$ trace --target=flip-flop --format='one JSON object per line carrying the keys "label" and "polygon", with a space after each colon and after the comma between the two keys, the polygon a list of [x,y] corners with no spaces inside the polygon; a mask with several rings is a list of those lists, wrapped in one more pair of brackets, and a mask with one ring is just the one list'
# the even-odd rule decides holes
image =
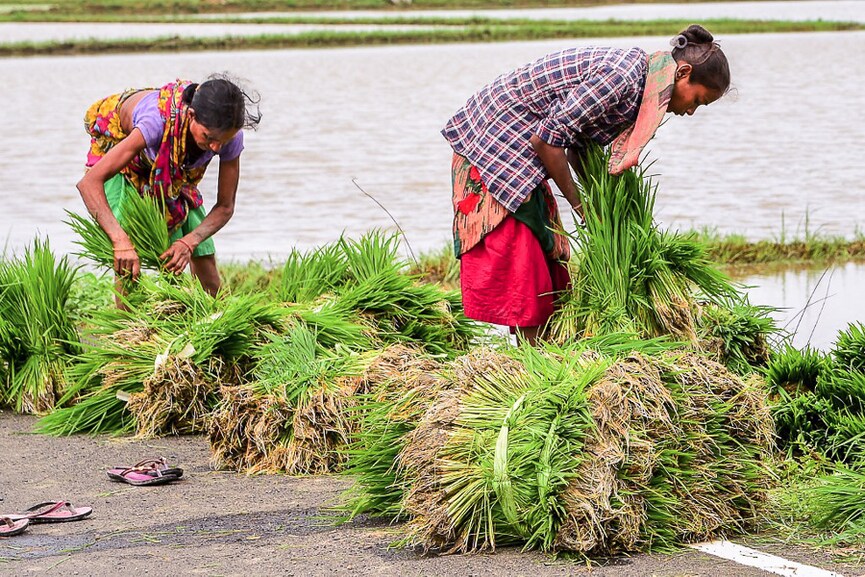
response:
{"label": "flip-flop", "polygon": [[55,523],[81,520],[88,516],[92,513],[92,507],[75,507],[68,501],[51,501],[38,504],[26,509],[24,513],[6,515],[4,516],[14,521],[18,520],[27,519],[35,523]]}
{"label": "flip-flop", "polygon": [[124,468],[114,468],[107,471],[107,476],[113,480],[127,483],[132,485],[141,486],[156,485],[168,483],[180,479],[177,475],[169,475],[164,473],[159,468],[156,461],[150,460],[148,464]]}
{"label": "flip-flop", "polygon": [[25,529],[29,526],[30,520],[28,519],[13,520],[5,516],[0,516],[0,537],[8,537],[18,535],[24,532]]}
{"label": "flip-flop", "polygon": [[169,467],[164,457],[157,459],[146,459],[132,466],[115,466],[110,470],[125,469],[132,469],[155,476],[160,476],[156,473],[158,472],[162,475],[172,475],[178,478],[183,477],[183,469],[178,467]]}

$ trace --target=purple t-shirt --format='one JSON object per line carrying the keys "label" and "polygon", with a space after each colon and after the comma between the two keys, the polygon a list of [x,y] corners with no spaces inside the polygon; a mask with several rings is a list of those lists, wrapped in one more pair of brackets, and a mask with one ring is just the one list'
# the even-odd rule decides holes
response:
{"label": "purple t-shirt", "polygon": [[[138,128],[143,134],[146,144],[145,150],[149,159],[154,160],[161,144],[165,126],[165,122],[157,106],[159,91],[153,91],[144,96],[137,104],[134,110],[132,119],[134,128]],[[191,168],[201,167],[210,161],[215,155],[219,156],[221,161],[230,161],[239,157],[244,147],[242,131],[238,131],[234,138],[227,143],[216,154],[211,150],[206,150],[193,164]]]}

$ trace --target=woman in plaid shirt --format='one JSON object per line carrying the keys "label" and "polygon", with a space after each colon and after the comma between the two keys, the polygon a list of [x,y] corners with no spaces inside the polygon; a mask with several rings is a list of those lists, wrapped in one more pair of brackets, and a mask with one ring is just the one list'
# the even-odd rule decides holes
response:
{"label": "woman in plaid shirt", "polygon": [[505,325],[533,343],[554,310],[554,293],[567,287],[569,279],[565,262],[569,256],[568,239],[549,230],[562,228],[557,206],[547,181],[552,179],[581,218],[583,209],[569,167],[579,170],[580,151],[590,142],[612,146],[611,173],[617,173],[636,165],[641,152],[667,112],[691,116],[699,106],[714,102],[729,89],[730,77],[727,59],[709,32],[694,24],[673,39],[673,51],[648,54],[639,49],[585,48],[556,52],[501,76],[480,90],[449,120],[442,133],[455,151],[452,162],[455,254],[461,259],[461,283],[465,313],[476,320]]}

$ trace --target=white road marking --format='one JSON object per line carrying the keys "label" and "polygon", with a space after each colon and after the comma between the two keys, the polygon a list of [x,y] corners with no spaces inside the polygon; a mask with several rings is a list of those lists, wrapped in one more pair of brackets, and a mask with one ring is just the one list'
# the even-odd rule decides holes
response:
{"label": "white road marking", "polygon": [[743,565],[757,568],[786,577],[843,577],[841,574],[787,560],[783,558],[765,553],[724,540],[708,542],[688,545],[692,548],[724,559],[730,560]]}

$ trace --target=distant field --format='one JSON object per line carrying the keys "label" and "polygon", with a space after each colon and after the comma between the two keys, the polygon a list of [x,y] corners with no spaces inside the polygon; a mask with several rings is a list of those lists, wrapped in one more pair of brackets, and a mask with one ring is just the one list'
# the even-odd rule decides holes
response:
{"label": "distant field", "polygon": [[[220,50],[302,48],[467,42],[495,42],[537,40],[561,38],[583,38],[673,35],[688,25],[688,21],[667,20],[651,21],[541,21],[516,20],[451,19],[447,21],[433,20],[440,28],[420,28],[416,30],[395,30],[353,31],[323,30],[291,34],[275,34],[210,38],[179,36],[143,39],[94,39],[67,41],[27,42],[0,44],[0,56],[55,55],[110,52]],[[763,21],[729,20],[703,20],[706,26],[716,34],[803,32],[861,30],[865,25],[856,23]]]}
{"label": "distant field", "polygon": [[[155,15],[173,14],[222,13],[305,10],[361,10],[466,9],[575,7],[623,4],[648,4],[665,2],[670,0],[632,0],[628,1],[606,0],[382,0],[167,0],[154,0],[146,2],[135,0],[90,0],[84,1],[64,0],[48,3],[16,0],[12,2],[0,0],[0,15],[12,13],[19,20],[63,20],[72,17],[88,20],[98,20],[102,17],[121,14],[139,16],[146,14]],[[699,3],[713,0],[677,0],[681,3]]]}

